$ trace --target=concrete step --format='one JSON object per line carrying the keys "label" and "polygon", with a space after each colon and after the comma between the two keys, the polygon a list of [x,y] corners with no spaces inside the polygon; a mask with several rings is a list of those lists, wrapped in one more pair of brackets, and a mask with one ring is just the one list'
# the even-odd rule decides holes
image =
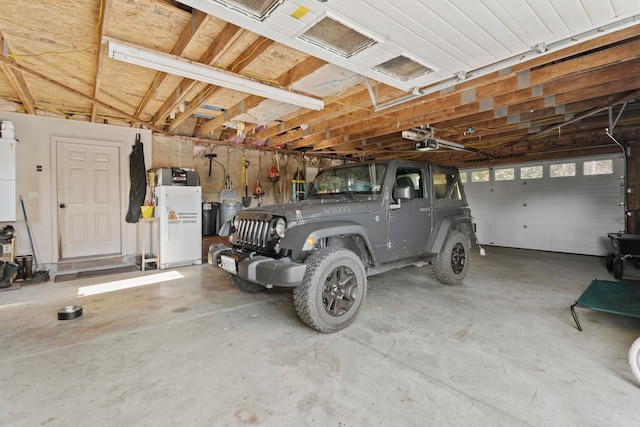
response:
{"label": "concrete step", "polygon": [[87,257],[82,257],[62,260],[56,264],[51,272],[55,282],[65,281],[88,277],[100,276],[119,273],[123,273],[129,271],[135,271],[141,269],[135,264],[136,256],[119,256]]}
{"label": "concrete step", "polygon": [[130,265],[134,265],[135,259],[129,257],[125,257],[121,255],[114,255],[112,256],[90,257],[81,257],[62,260],[57,263],[57,272],[63,274],[77,272],[116,268]]}

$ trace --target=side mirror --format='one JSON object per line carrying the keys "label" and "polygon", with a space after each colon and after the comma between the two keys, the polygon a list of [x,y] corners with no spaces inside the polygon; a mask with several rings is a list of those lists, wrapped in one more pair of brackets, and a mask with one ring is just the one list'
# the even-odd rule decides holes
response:
{"label": "side mirror", "polygon": [[393,188],[393,198],[397,203],[390,205],[390,209],[392,210],[401,209],[401,200],[409,200],[413,199],[414,194],[413,187],[406,185],[401,185]]}
{"label": "side mirror", "polygon": [[401,185],[396,187],[395,187],[393,191],[393,197],[396,201],[405,200],[412,200],[414,197],[414,189],[407,185]]}

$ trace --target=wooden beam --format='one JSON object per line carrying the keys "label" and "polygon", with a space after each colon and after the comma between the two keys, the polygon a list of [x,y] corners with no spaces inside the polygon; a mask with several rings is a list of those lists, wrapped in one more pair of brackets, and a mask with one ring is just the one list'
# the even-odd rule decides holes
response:
{"label": "wooden beam", "polygon": [[[107,108],[132,121],[144,123],[140,118],[131,115],[92,96],[84,94],[76,89],[65,85],[40,73],[25,67],[16,63],[13,63],[5,58],[0,56],[0,64],[8,65],[10,67],[31,75],[76,95],[99,105],[105,108]],[[144,124],[152,130],[168,135],[170,134],[164,130],[148,123]]]}
{"label": "wooden beam", "polygon": [[[625,30],[596,40],[592,40],[557,52],[550,53],[539,58],[513,67],[511,73],[507,74],[496,73],[458,84],[445,94],[436,93],[428,95],[413,103],[408,103],[376,113],[355,110],[350,116],[337,118],[330,116],[326,118],[319,114],[317,121],[301,119],[286,123],[288,130],[302,123],[309,123],[308,134],[323,133],[328,129],[332,129],[332,133],[341,126],[357,126],[359,122],[375,118],[381,121],[396,121],[399,115],[403,121],[410,115],[420,116],[452,108],[465,108],[461,103],[461,94],[466,91],[474,90],[476,98],[492,97],[507,92],[513,94],[518,88],[518,73],[528,73],[529,83],[527,90],[530,98],[532,93],[531,86],[537,85],[583,71],[585,66],[597,67],[638,57],[638,50],[629,50],[629,46],[637,46],[638,41],[633,39],[625,43],[620,43],[612,47],[581,56],[579,54],[604,47],[608,43],[613,43],[638,34],[637,32]],[[282,145],[292,142],[299,135],[293,134],[291,140],[285,135],[273,139],[273,144]],[[282,129],[271,129],[254,135],[255,138],[269,137],[282,132]],[[508,106],[511,102],[505,97],[500,105]],[[366,91],[350,97],[367,96]],[[545,85],[545,95],[549,94]],[[551,65],[543,67],[548,61]],[[540,67],[529,71],[532,67]],[[354,130],[349,127],[349,133]],[[496,104],[494,97],[494,109]]]}
{"label": "wooden beam", "polygon": [[568,125],[592,116],[599,113],[607,110],[612,107],[629,101],[634,100],[640,96],[640,91],[637,91],[619,98],[614,101],[609,105],[605,107],[601,107],[593,109],[577,116],[558,125],[549,127],[535,134],[530,136],[528,139],[534,138],[543,135],[545,135],[555,130],[559,130],[559,129]]}
{"label": "wooden beam", "polygon": [[[177,41],[171,51],[171,54],[181,56],[188,47],[195,41],[197,37],[202,31],[209,19],[209,15],[195,9],[192,14],[192,19],[185,26]],[[136,109],[135,116],[140,116],[156,93],[159,87],[163,85],[169,74],[162,72],[158,72],[153,81],[147,90],[142,100]]]}
{"label": "wooden beam", "polygon": [[[225,111],[225,114],[221,114],[205,123],[200,130],[200,135],[208,133],[222,126],[224,122],[249,109],[258,105],[264,98],[252,95],[244,99],[242,103],[237,104]],[[314,57],[309,57],[286,72],[281,75],[277,78],[281,86],[287,87],[299,79],[303,76],[307,75],[325,65],[326,61],[321,60]]]}
{"label": "wooden beam", "polygon": [[[263,37],[259,37],[232,62],[229,67],[230,72],[241,74],[241,71],[248,67],[251,63],[254,60],[275,43],[274,41]],[[200,97],[191,100],[185,112],[179,115],[173,120],[169,126],[170,133],[174,130],[196,110],[200,108],[210,97],[215,96],[215,93],[223,88],[213,85],[207,85],[205,91],[210,94],[206,97]]]}
{"label": "wooden beam", "polygon": [[[28,114],[36,115],[36,114],[34,101],[30,91],[22,75],[19,71],[12,69],[6,62],[0,62],[0,69],[6,76],[14,90],[16,91],[21,102]],[[0,49],[2,49],[2,53],[8,55],[4,59],[10,63],[15,64],[16,62],[10,56],[10,51],[7,43],[0,33]]]}
{"label": "wooden beam", "polygon": [[[112,4],[113,0],[105,0],[100,3],[98,22],[98,35],[96,61],[96,73],[94,81],[94,90],[93,97],[97,99],[99,93],[102,80],[102,73],[104,56],[105,56],[104,52],[103,39],[104,35],[107,31],[107,26],[109,21],[112,8]],[[90,121],[95,123],[97,108],[97,103],[92,103],[90,115]]]}
{"label": "wooden beam", "polygon": [[[491,165],[511,164],[558,158],[565,158],[569,156],[586,156],[610,153],[621,153],[620,148],[603,133],[585,132],[572,134],[536,142],[530,141],[522,144],[516,153],[513,147],[504,147],[493,152],[494,158],[490,161]],[[427,154],[429,160],[443,164],[450,164],[460,167],[473,167],[476,163],[479,167],[488,163],[488,159],[460,152],[450,151],[448,152]],[[621,133],[619,137],[629,140],[637,140],[640,136],[640,127],[633,126]]]}
{"label": "wooden beam", "polygon": [[[640,59],[633,59],[620,63],[617,56],[612,55],[608,57],[613,60],[613,64],[607,67],[603,66],[594,70],[578,74],[576,69],[565,64],[560,64],[557,72],[552,74],[545,71],[545,75],[551,80],[545,82],[532,72],[530,78],[534,78],[539,86],[539,93],[533,93],[533,89],[529,87],[520,90],[517,77],[512,75],[503,76],[503,81],[491,83],[499,86],[503,92],[494,96],[492,102],[492,109],[503,108],[509,109],[509,105],[515,105],[535,99],[543,99],[550,95],[559,96],[563,93],[571,91],[585,91],[597,89],[599,85],[606,84],[610,81],[622,79],[628,76],[636,76],[640,71]],[[466,116],[480,112],[480,103],[478,99],[473,102],[462,104],[461,93],[456,92],[443,95],[434,95],[419,103],[394,110],[391,120],[385,119],[379,114],[355,113],[348,117],[344,116],[333,120],[331,135],[336,137],[356,133],[361,130],[381,128],[381,132],[387,132],[389,124],[413,123],[412,126],[436,122],[444,118],[460,120]],[[311,135],[323,135],[330,123],[310,124],[308,131]],[[289,144],[297,135],[285,135],[273,139],[273,143],[277,145]],[[422,123],[414,123],[419,117],[425,118]],[[314,148],[327,148],[323,142],[322,147],[314,146]],[[625,46],[619,46],[615,49],[625,49]],[[476,88],[476,93],[484,88]]]}
{"label": "wooden beam", "polygon": [[[246,31],[232,24],[227,24],[223,29],[216,37],[207,50],[200,58],[198,62],[209,65],[215,65],[220,59],[223,54],[235,44]],[[154,115],[154,125],[163,125],[169,115],[178,108],[179,104],[183,103],[186,98],[191,91],[199,82],[189,79],[183,79],[178,86]]]}
{"label": "wooden beam", "polygon": [[[519,122],[530,120],[532,126],[548,126],[547,120],[554,117],[559,117],[561,122],[568,116],[574,116],[582,114],[586,111],[610,106],[619,102],[609,95],[601,95],[605,93],[614,93],[625,92],[623,99],[630,99],[634,97],[629,91],[635,91],[640,85],[640,75],[616,81],[605,83],[585,89],[582,88],[559,95],[555,98],[556,103],[547,107],[545,99],[539,98],[512,105],[508,109],[509,115],[519,115]],[[495,129],[505,127],[510,124],[509,117],[495,118],[494,110],[489,110],[454,118],[446,114],[440,116],[441,120],[437,117],[432,117],[431,125],[438,129],[438,136],[466,144],[474,139],[483,139],[490,138]],[[464,136],[467,127],[474,127],[474,132]],[[455,126],[459,126],[461,119],[465,124],[465,129],[456,129]]]}

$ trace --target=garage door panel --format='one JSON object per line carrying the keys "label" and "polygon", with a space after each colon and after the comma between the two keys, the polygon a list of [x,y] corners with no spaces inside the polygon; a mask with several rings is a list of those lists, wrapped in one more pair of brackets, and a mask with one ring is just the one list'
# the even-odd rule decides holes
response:
{"label": "garage door panel", "polygon": [[[624,199],[624,190],[619,176],[624,176],[624,158],[620,155],[612,155],[507,166],[499,168],[514,167],[519,177],[519,167],[543,165],[544,178],[522,180],[517,178],[511,181],[469,182],[465,183],[465,191],[478,227],[478,237],[482,244],[530,249],[604,256],[610,249],[606,233],[624,230],[624,209],[621,204]],[[604,175],[582,175],[584,161],[612,159],[614,167],[613,173]],[[575,162],[576,176],[557,177],[553,178],[549,176],[550,165],[554,164]],[[470,173],[478,168],[462,170]]]}

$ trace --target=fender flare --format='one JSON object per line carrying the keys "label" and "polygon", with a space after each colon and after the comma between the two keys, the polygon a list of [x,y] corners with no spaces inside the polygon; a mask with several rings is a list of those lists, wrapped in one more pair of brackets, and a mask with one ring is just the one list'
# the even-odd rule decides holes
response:
{"label": "fender flare", "polygon": [[347,221],[328,221],[326,222],[302,224],[288,229],[281,242],[281,247],[285,249],[307,251],[313,250],[313,245],[309,244],[311,239],[317,241],[324,238],[336,236],[356,235],[362,238],[370,255],[375,257],[371,244],[367,235],[366,228],[356,223]]}
{"label": "fender flare", "polygon": [[432,241],[431,248],[432,252],[438,254],[441,250],[451,230],[457,228],[461,224],[467,224],[469,229],[469,233],[465,233],[466,237],[471,241],[472,239],[473,227],[469,216],[459,215],[444,218],[441,222],[436,234]]}

